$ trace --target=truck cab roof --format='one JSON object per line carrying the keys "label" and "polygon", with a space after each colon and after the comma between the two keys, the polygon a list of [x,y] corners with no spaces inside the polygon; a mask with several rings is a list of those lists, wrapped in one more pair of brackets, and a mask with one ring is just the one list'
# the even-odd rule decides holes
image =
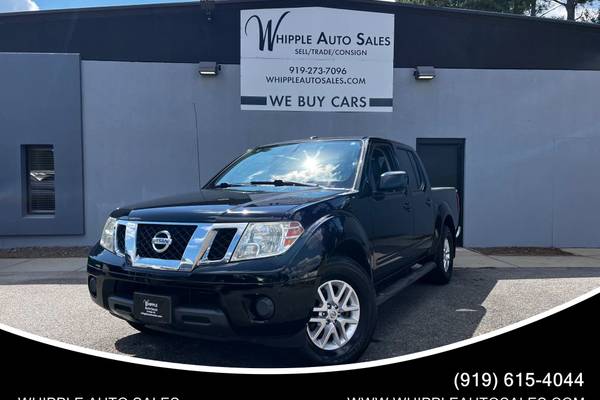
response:
{"label": "truck cab roof", "polygon": [[370,141],[390,143],[407,149],[413,150],[412,147],[400,142],[385,138],[374,136],[358,136],[354,135],[352,136],[326,136],[322,137],[318,136],[312,136],[308,138],[291,140],[278,142],[257,146],[256,148],[262,148],[290,144],[318,141],[348,140],[358,140],[368,142]]}

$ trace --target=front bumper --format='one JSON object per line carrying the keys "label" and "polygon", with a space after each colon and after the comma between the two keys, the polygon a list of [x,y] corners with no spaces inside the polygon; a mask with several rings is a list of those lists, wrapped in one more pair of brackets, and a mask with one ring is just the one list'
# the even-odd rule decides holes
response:
{"label": "front bumper", "polygon": [[[225,340],[245,340],[275,343],[279,340],[287,341],[291,337],[298,337],[305,327],[314,303],[316,277],[305,277],[301,279],[292,279],[282,270],[255,272],[221,268],[197,268],[191,272],[147,270],[124,265],[122,258],[96,247],[88,258],[87,270],[91,297],[99,305],[108,310],[114,315],[127,321],[140,323],[133,313],[133,293],[141,293],[167,296],[171,298],[172,308],[171,324],[151,325],[155,329],[207,338]],[[270,318],[261,318],[256,311],[256,300],[264,295],[273,301],[274,310]]]}

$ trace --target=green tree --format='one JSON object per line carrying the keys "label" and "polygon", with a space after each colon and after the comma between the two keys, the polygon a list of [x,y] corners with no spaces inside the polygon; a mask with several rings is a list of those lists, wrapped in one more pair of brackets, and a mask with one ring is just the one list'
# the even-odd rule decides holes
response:
{"label": "green tree", "polygon": [[535,10],[537,14],[537,0],[399,0],[400,2],[424,5],[428,6],[458,8],[508,13],[517,14],[528,14]]}
{"label": "green tree", "polygon": [[[576,10],[579,5],[584,6],[587,4],[593,3],[594,0],[550,0],[550,3],[553,3],[563,7],[566,9],[567,16],[567,20],[576,20]],[[582,19],[589,20],[591,16],[588,13],[588,11],[585,7],[582,13]],[[583,14],[587,14],[584,18]]]}
{"label": "green tree", "polygon": [[[397,0],[401,2],[438,7],[459,8],[535,16],[546,16],[555,15],[557,9],[564,8],[567,20],[576,20],[600,23],[600,14],[597,7],[600,6],[600,0]],[[579,15],[576,14],[578,9],[580,10]]]}
{"label": "green tree", "polygon": [[553,15],[549,13],[558,10],[563,9],[567,20],[574,20],[586,22],[599,22],[600,18],[599,12],[600,2],[599,0],[540,0],[543,4],[542,6],[544,10],[542,15]]}

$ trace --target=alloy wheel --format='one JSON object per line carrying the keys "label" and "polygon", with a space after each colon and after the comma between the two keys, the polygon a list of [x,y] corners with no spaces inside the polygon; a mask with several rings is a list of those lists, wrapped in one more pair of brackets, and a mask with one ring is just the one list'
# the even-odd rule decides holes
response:
{"label": "alloy wheel", "polygon": [[347,344],[356,332],[358,326],[360,315],[360,303],[356,292],[351,285],[346,282],[339,280],[330,280],[320,285],[317,291],[316,305],[312,311],[311,317],[307,325],[307,334],[314,345],[323,350],[336,350]]}
{"label": "alloy wheel", "polygon": [[444,272],[448,272],[451,262],[451,249],[449,240],[446,238],[445,240],[444,238],[442,259]]}

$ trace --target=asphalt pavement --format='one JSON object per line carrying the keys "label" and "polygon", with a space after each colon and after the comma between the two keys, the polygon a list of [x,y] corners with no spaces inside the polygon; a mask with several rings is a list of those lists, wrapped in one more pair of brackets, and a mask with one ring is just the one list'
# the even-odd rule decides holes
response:
{"label": "asphalt pavement", "polygon": [[[577,256],[531,257],[491,257],[460,249],[456,262],[455,276],[451,284],[442,287],[418,282],[379,307],[378,325],[372,342],[361,361],[382,359],[433,348],[486,333],[525,319],[562,304],[600,286],[600,249],[571,250]],[[85,259],[0,259],[0,323],[46,337],[92,349],[150,359],[204,365],[254,367],[288,367],[305,365],[303,359],[293,351],[247,343],[225,342],[213,342],[170,335],[138,333],[125,322],[113,317],[90,300],[85,283]]]}

